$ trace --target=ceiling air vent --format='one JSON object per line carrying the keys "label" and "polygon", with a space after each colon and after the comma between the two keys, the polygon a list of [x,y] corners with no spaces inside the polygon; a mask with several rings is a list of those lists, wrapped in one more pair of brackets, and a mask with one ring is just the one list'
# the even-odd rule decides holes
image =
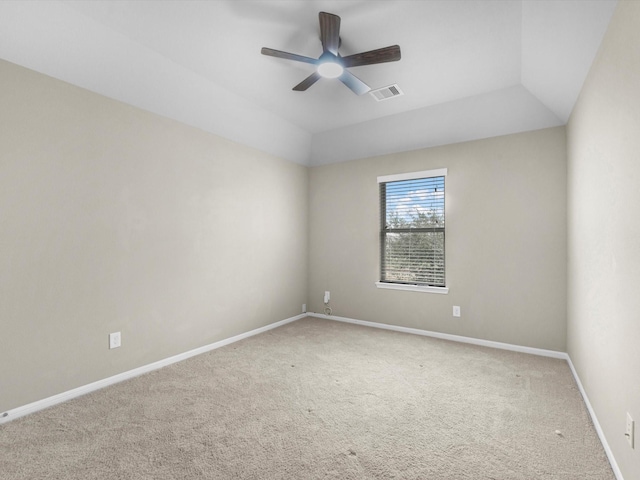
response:
{"label": "ceiling air vent", "polygon": [[396,84],[370,91],[369,93],[377,100],[375,101],[381,101],[403,95],[403,93],[397,84]]}

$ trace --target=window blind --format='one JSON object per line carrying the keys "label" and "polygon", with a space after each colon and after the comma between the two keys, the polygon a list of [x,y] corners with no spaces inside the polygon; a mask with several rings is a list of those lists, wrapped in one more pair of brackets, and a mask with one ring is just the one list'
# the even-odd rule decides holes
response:
{"label": "window blind", "polygon": [[420,178],[410,178],[405,180],[380,182],[381,226],[381,282],[435,286],[445,286],[445,175]]}

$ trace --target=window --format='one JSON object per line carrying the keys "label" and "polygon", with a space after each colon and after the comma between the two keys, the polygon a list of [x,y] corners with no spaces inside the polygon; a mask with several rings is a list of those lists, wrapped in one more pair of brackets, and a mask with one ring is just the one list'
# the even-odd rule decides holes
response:
{"label": "window", "polygon": [[380,191],[381,219],[380,239],[381,243],[381,280],[376,285],[382,288],[388,288],[447,293],[445,278],[445,183],[446,169],[435,170],[378,177]]}

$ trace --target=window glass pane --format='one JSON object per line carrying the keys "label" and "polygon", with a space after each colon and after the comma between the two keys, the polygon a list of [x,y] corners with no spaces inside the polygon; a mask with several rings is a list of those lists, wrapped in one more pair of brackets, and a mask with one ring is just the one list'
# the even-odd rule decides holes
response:
{"label": "window glass pane", "polygon": [[386,218],[388,228],[416,228],[437,226],[444,227],[444,177],[434,177],[432,178],[420,179],[386,183]]}
{"label": "window glass pane", "polygon": [[383,281],[392,282],[426,284],[431,285],[444,286],[445,273],[444,268],[444,232],[413,232],[409,233],[385,233],[385,268]]}

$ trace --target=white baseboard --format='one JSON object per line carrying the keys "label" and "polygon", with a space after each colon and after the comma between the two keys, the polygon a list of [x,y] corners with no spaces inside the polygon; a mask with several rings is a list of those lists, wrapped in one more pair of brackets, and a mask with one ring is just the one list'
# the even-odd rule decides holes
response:
{"label": "white baseboard", "polygon": [[565,352],[541,349],[436,332],[373,322],[309,312],[280,321],[195,349],[101,380],[7,411],[0,414],[0,424],[6,423],[12,420],[120,382],[213,350],[309,316],[318,318],[407,333],[482,346],[566,360],[573,375],[617,480],[624,480],[614,456],[569,355]]}
{"label": "white baseboard", "polygon": [[569,356],[567,354],[567,361],[577,384],[582,397],[590,415],[596,431],[605,451],[615,476],[617,480],[624,480],[623,476],[616,461],[612,451],[607,441],[603,431],[600,425],[595,412],[590,402],[575,368]]}
{"label": "white baseboard", "polygon": [[624,480],[624,479],[602,429],[599,423],[595,412],[592,407],[568,353],[522,346],[467,337],[424,330],[366,321],[337,316],[314,313],[308,313],[309,316],[370,327],[384,329],[453,341],[524,353],[566,360],[570,368],[589,413],[595,428],[617,480]]}
{"label": "white baseboard", "polygon": [[0,414],[0,424],[6,423],[10,421],[83,395],[152,371],[213,350],[298,320],[308,315],[302,314],[280,321],[201,347],[161,360],[73,389],[32,403],[9,410]]}
{"label": "white baseboard", "polygon": [[516,345],[486,340],[450,334],[436,332],[412,328],[374,322],[360,320],[330,315],[332,316],[316,313],[308,313],[309,316],[348,323],[389,330],[442,339],[451,341],[476,345],[536,355],[561,359],[568,359],[567,353],[563,352]]}

